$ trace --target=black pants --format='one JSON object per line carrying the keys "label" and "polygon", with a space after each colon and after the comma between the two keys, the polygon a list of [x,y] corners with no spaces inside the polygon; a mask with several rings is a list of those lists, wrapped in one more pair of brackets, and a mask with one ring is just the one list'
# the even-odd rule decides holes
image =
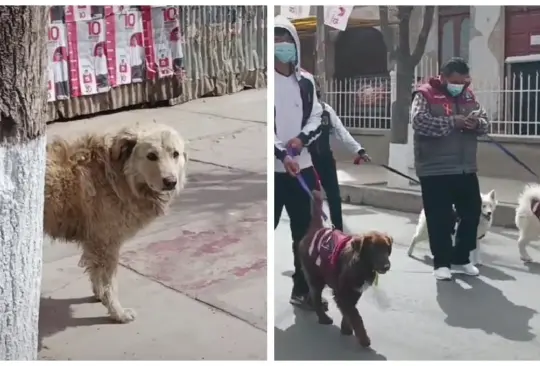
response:
{"label": "black pants", "polygon": [[[420,177],[423,204],[426,217],[431,251],[434,259],[434,268],[448,267],[452,264],[461,265],[469,263],[469,252],[476,249],[477,229],[481,212],[481,199],[478,179],[476,174],[459,174],[452,175]],[[454,248],[452,241],[452,225],[454,221],[452,205],[454,205],[460,220],[456,234],[456,242]]]}
{"label": "black pants", "polygon": [[[308,229],[311,219],[311,201],[309,196],[302,188],[297,178],[293,177],[286,173],[275,173],[275,216],[274,229],[278,226],[283,208],[285,208],[290,219],[290,228],[292,232],[294,264],[295,271],[293,275],[293,293],[297,295],[304,295],[310,291],[303,274],[298,253],[298,244],[306,233]],[[310,190],[314,189],[316,185],[316,180],[313,168],[302,169],[301,174]]]}
{"label": "black pants", "polygon": [[336,167],[336,163],[332,153],[329,153],[320,155],[318,154],[312,154],[312,161],[321,181],[321,184],[326,194],[330,211],[330,215],[332,223],[336,229],[343,231],[342,206],[339,186]]}

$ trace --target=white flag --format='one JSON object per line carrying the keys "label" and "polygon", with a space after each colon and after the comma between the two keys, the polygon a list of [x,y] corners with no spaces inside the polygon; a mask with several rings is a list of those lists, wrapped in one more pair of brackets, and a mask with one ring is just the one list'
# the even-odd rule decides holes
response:
{"label": "white flag", "polygon": [[284,16],[289,19],[300,19],[309,17],[310,10],[310,6],[280,6],[281,10],[280,14]]}
{"label": "white flag", "polygon": [[325,15],[324,24],[333,28],[343,31],[346,29],[348,21],[354,7],[355,6],[325,6]]}

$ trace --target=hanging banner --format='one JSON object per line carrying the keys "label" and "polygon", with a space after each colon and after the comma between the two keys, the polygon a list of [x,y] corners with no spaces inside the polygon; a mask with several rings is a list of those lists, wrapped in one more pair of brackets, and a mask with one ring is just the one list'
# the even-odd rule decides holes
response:
{"label": "hanging banner", "polygon": [[350,16],[351,16],[354,6],[325,6],[324,9],[325,18],[324,19],[324,24],[333,28],[343,31],[346,29],[348,22]]}
{"label": "hanging banner", "polygon": [[147,74],[147,79],[161,78],[171,76],[174,74],[181,75],[183,70],[182,63],[183,59],[182,36],[180,31],[179,10],[178,6],[167,6],[163,7],[145,6],[142,11],[143,28],[145,33],[146,59],[148,61]]}
{"label": "hanging banner", "polygon": [[116,66],[115,85],[121,85],[142,82],[145,69],[145,51],[143,39],[143,33],[142,16],[138,6],[115,6],[115,18],[116,22],[115,37],[116,48],[115,49],[115,62]]}
{"label": "hanging banner", "polygon": [[70,76],[69,71],[68,52],[67,33],[65,24],[63,22],[63,7],[59,6],[51,6],[50,22],[48,28],[48,39],[47,43],[48,59],[48,101],[63,100],[69,98],[69,80]]}
{"label": "hanging banner", "polygon": [[112,6],[92,6],[91,20],[75,20],[74,6],[68,6],[66,10],[66,22],[68,33],[68,37],[72,94],[75,98],[82,95],[90,95],[109,91],[111,86],[109,75],[109,67],[107,57],[107,53],[114,49],[115,38],[114,35],[114,29],[106,32],[106,26],[111,20],[105,18],[112,16]]}
{"label": "hanging banner", "polygon": [[310,13],[310,7],[312,6],[280,6],[280,14],[284,16],[289,19],[301,19],[309,17]]}

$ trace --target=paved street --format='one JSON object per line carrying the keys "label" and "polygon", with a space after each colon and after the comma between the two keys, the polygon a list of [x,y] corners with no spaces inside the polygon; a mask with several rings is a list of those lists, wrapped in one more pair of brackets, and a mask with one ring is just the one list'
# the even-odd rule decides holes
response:
{"label": "paved street", "polygon": [[120,299],[124,307],[134,307],[139,317],[131,324],[111,324],[103,305],[92,302],[88,278],[77,265],[80,255],[75,245],[45,242],[40,323],[40,359],[108,360],[195,359],[266,359],[266,90],[240,92],[233,95],[199,100],[168,108],[135,110],[50,126],[48,134],[74,137],[86,131],[113,129],[135,123],[166,123],[178,129],[189,142],[188,186],[166,216],[161,218],[123,247],[119,275]]}
{"label": "paved street", "polygon": [[[452,282],[437,282],[433,277],[429,261],[427,243],[419,244],[416,249],[417,261],[408,257],[406,251],[416,223],[417,216],[359,206],[344,205],[345,224],[350,231],[359,233],[372,229],[389,232],[395,239],[391,271],[380,278],[378,287],[365,293],[358,305],[372,341],[372,350],[364,350],[356,343],[354,338],[341,336],[338,328],[341,317],[329,293],[324,294],[330,303],[329,315],[334,319],[334,326],[318,325],[315,314],[293,309],[288,303],[292,284],[292,252],[288,218],[284,215],[275,235],[275,354],[276,360],[460,360],[536,360],[540,358],[540,343],[537,336],[540,332],[540,263],[526,266],[519,261],[516,247],[517,233],[511,230],[498,230],[488,234],[484,242],[484,264],[479,278],[459,278]],[[540,262],[540,251],[537,245],[530,254]]]}

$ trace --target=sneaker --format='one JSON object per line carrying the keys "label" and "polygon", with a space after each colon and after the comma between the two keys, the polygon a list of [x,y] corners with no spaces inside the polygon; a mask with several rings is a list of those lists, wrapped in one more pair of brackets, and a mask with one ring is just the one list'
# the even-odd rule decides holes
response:
{"label": "sneaker", "polygon": [[452,271],[456,273],[463,274],[470,276],[478,276],[480,271],[479,270],[476,266],[470,263],[463,265],[453,265],[452,267]]}
{"label": "sneaker", "polygon": [[[301,308],[305,310],[314,311],[314,310],[311,298],[309,294],[301,295],[296,294],[292,294],[289,302],[294,306],[296,306]],[[322,300],[323,306],[325,311],[328,311],[328,302],[327,300],[323,298]]]}
{"label": "sneaker", "polygon": [[434,275],[437,280],[450,280],[452,279],[452,275],[449,268],[447,267],[440,267],[434,270]]}

